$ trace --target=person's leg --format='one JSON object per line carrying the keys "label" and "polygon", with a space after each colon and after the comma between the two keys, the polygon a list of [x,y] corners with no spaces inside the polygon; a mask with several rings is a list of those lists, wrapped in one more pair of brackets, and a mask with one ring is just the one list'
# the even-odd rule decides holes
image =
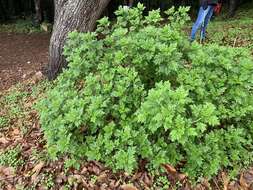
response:
{"label": "person's leg", "polygon": [[208,5],[208,11],[206,16],[204,20],[204,22],[201,28],[201,41],[204,41],[206,36],[206,30],[209,22],[213,14],[214,10],[214,6],[210,5],[209,7]]}
{"label": "person's leg", "polygon": [[191,35],[191,41],[194,41],[195,39],[196,34],[198,30],[201,26],[204,21],[205,18],[207,13],[208,13],[208,7],[205,11],[202,6],[201,6],[199,10],[198,16],[197,19],[192,28]]}

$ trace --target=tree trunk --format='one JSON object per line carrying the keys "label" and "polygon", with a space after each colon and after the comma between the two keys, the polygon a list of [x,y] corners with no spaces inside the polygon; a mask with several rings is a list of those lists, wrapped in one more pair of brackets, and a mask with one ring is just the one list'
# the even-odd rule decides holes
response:
{"label": "tree trunk", "polygon": [[124,5],[127,6],[132,7],[134,3],[134,0],[124,0]]}
{"label": "tree trunk", "polygon": [[11,18],[10,17],[8,10],[9,10],[8,7],[8,2],[4,0],[0,0],[0,13],[1,11],[0,16],[2,17],[3,21],[5,21]]}
{"label": "tree trunk", "polygon": [[233,17],[235,14],[237,7],[239,3],[237,2],[240,0],[230,0],[229,3],[229,11],[228,15],[229,17]]}
{"label": "tree trunk", "polygon": [[4,6],[2,0],[0,0],[0,22],[1,20],[5,21],[6,19],[6,15]]}
{"label": "tree trunk", "polygon": [[59,73],[63,68],[67,67],[67,63],[63,55],[63,49],[68,33],[75,30],[82,32],[92,31],[95,28],[97,19],[99,18],[103,11],[106,7],[110,0],[55,0],[55,19],[52,36],[51,37],[49,51],[49,62],[47,71],[46,76],[51,80],[55,79]]}
{"label": "tree trunk", "polygon": [[41,24],[42,20],[42,13],[41,4],[41,0],[34,0],[35,10],[36,11],[35,18],[35,24],[37,25]]}
{"label": "tree trunk", "polygon": [[8,1],[8,5],[7,8],[8,6],[8,11],[7,11],[10,16],[11,17],[15,15],[15,4],[14,0],[10,0]]}

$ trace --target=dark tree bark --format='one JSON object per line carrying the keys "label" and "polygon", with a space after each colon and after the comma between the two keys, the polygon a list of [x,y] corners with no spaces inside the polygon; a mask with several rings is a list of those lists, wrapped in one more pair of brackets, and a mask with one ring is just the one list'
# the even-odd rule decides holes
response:
{"label": "dark tree bark", "polygon": [[15,4],[14,0],[8,0],[10,1],[6,1],[8,2],[8,7],[7,5],[8,8],[8,12],[7,10],[8,14],[8,15],[12,16],[15,15]]}
{"label": "dark tree bark", "polygon": [[43,0],[42,7],[41,6],[42,12],[42,18],[43,16],[42,20],[44,21],[44,20],[48,22],[52,23],[54,19],[54,0]]}
{"label": "dark tree bark", "polygon": [[49,62],[46,75],[51,80],[56,78],[59,73],[63,68],[67,67],[67,63],[63,55],[63,49],[68,33],[75,30],[82,32],[92,31],[95,28],[97,19],[99,18],[103,11],[106,7],[110,0],[55,0],[55,19],[52,36],[51,37],[49,51]]}
{"label": "dark tree bark", "polygon": [[238,1],[240,0],[229,0],[229,10],[228,17],[233,17],[234,16],[239,3]]}
{"label": "dark tree bark", "polygon": [[35,12],[35,24],[39,25],[42,21],[42,13],[41,4],[41,0],[34,0],[35,10],[36,14]]}
{"label": "dark tree bark", "polygon": [[8,4],[9,2],[4,0],[0,0],[0,17],[1,17],[3,21],[5,21],[9,20],[11,16],[9,10],[9,4]]}
{"label": "dark tree bark", "polygon": [[4,4],[2,1],[3,0],[0,0],[0,22],[1,20],[5,21],[6,19],[6,14]]}
{"label": "dark tree bark", "polygon": [[133,6],[134,2],[134,0],[124,0],[124,5],[131,7]]}

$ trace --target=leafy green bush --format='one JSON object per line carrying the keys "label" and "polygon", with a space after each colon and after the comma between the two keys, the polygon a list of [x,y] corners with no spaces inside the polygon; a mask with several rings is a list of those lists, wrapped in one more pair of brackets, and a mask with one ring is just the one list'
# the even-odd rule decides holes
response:
{"label": "leafy green bush", "polygon": [[[137,114],[138,120],[143,124],[143,130],[147,136],[152,145],[147,156],[150,160],[151,165],[157,167],[161,164],[168,162],[175,165],[183,160],[187,161],[182,170],[192,177],[201,176],[206,177],[210,177],[216,174],[222,168],[226,168],[230,167],[234,170],[239,168],[244,165],[249,164],[252,158],[252,140],[244,126],[247,122],[247,118],[242,118],[233,124],[223,122],[223,116],[215,104],[208,102],[194,101],[195,93],[193,97],[188,88],[182,85],[175,90],[171,88],[169,81],[157,84],[156,88],[149,91],[149,94],[139,110]],[[143,147],[146,148],[145,143]],[[253,127],[249,125],[248,127]]]}
{"label": "leafy green bush", "polygon": [[91,33],[71,33],[65,48],[65,54],[69,63],[69,68],[60,75],[56,85],[38,105],[42,127],[47,140],[47,144],[50,155],[55,158],[64,153],[74,158],[102,161],[115,170],[124,170],[130,173],[137,168],[139,159],[149,159],[149,169],[157,170],[162,163],[169,163],[175,166],[180,165],[180,170],[187,173],[193,180],[202,177],[211,177],[224,168],[235,171],[248,164],[252,161],[253,115],[253,62],[246,50],[221,47],[216,45],[202,46],[195,43],[190,44],[182,32],[182,28],[187,20],[187,8],[180,8],[177,12],[173,8],[167,11],[168,17],[165,24],[158,10],[150,12],[148,16],[143,16],[143,7],[140,3],[137,8],[129,9],[120,8],[116,13],[117,17],[116,23],[112,26],[106,17],[100,20],[96,31]]}

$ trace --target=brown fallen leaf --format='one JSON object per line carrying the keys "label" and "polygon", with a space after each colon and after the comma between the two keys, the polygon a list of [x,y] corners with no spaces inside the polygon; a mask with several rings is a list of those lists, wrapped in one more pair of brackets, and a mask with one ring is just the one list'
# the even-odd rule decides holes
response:
{"label": "brown fallen leaf", "polygon": [[35,182],[35,181],[37,178],[42,168],[44,167],[45,163],[42,161],[34,167],[32,171],[33,175],[32,173],[31,181],[34,182]]}
{"label": "brown fallen leaf", "polygon": [[20,135],[20,129],[18,128],[14,128],[12,132],[12,136],[13,135],[17,136]]}
{"label": "brown fallen leaf", "polygon": [[99,175],[101,171],[99,167],[97,165],[93,164],[89,165],[91,166],[87,166],[89,167],[87,168],[90,173],[97,175]]}
{"label": "brown fallen leaf", "polygon": [[136,187],[130,184],[126,184],[121,186],[120,185],[120,189],[125,190],[138,190]]}
{"label": "brown fallen leaf", "polygon": [[29,101],[27,102],[25,102],[24,105],[25,108],[31,108],[33,106],[33,102]]}
{"label": "brown fallen leaf", "polygon": [[253,190],[253,183],[252,183],[249,188],[251,190]]}
{"label": "brown fallen leaf", "polygon": [[102,183],[100,187],[98,187],[98,190],[109,190],[108,187],[108,185],[104,183],[103,184]]}
{"label": "brown fallen leaf", "polygon": [[6,167],[0,166],[0,177],[11,176],[12,176],[16,173],[15,172],[14,168],[10,167]]}
{"label": "brown fallen leaf", "polygon": [[144,172],[143,176],[142,177],[143,182],[149,187],[151,187],[151,186],[153,182],[152,183],[152,178],[149,176],[147,172]]}
{"label": "brown fallen leaf", "polygon": [[180,181],[184,181],[187,177],[187,175],[180,173],[182,174],[178,174],[178,180]]}
{"label": "brown fallen leaf", "polygon": [[[189,182],[188,182],[186,183],[185,183],[183,187],[182,186],[181,190],[193,190]],[[194,188],[194,190],[195,190],[195,189]]]}
{"label": "brown fallen leaf", "polygon": [[31,85],[32,84],[36,84],[37,83],[41,80],[43,79],[43,75],[41,71],[37,71],[39,72],[36,72],[34,76],[33,75],[31,79],[30,80]]}
{"label": "brown fallen leaf", "polygon": [[248,186],[243,176],[243,172],[240,176],[239,182],[240,184],[243,188],[247,188]]}
{"label": "brown fallen leaf", "polygon": [[132,176],[132,180],[136,180],[140,178],[142,176],[142,172],[138,172],[136,173]]}
{"label": "brown fallen leaf", "polygon": [[57,184],[61,184],[67,181],[67,176],[63,173],[65,172],[60,172],[62,173],[58,174],[55,180],[55,181]]}
{"label": "brown fallen leaf", "polygon": [[116,180],[112,179],[111,178],[109,185],[109,186],[111,189],[115,189],[116,187]]}
{"label": "brown fallen leaf", "polygon": [[196,190],[206,190],[206,187],[204,186],[205,185],[199,184],[193,189]]}
{"label": "brown fallen leaf", "polygon": [[100,183],[104,182],[107,178],[108,177],[106,173],[104,172],[100,174],[97,178],[97,182]]}
{"label": "brown fallen leaf", "polygon": [[6,139],[8,138],[2,137],[0,139],[0,144],[7,144],[9,141]]}
{"label": "brown fallen leaf", "polygon": [[242,173],[240,177],[240,180],[239,181],[241,186],[244,188],[248,189],[252,183],[253,179],[253,175],[249,172],[247,171],[243,173]]}
{"label": "brown fallen leaf", "polygon": [[206,189],[210,189],[211,187],[211,186],[208,179],[204,178],[201,183],[202,186]]}
{"label": "brown fallen leaf", "polygon": [[8,189],[6,190],[16,190],[15,186],[14,188],[13,185],[9,184],[8,184],[6,188]]}
{"label": "brown fallen leaf", "polygon": [[228,190],[241,190],[244,188],[241,188],[239,183],[233,181],[233,182],[230,183],[228,187]]}
{"label": "brown fallen leaf", "polygon": [[86,167],[83,167],[81,171],[81,174],[86,174],[88,170]]}
{"label": "brown fallen leaf", "polygon": [[222,175],[223,186],[223,190],[228,190],[229,180],[229,179],[226,173],[224,172],[223,171],[221,175]]}
{"label": "brown fallen leaf", "polygon": [[83,176],[75,174],[76,175],[70,175],[67,180],[69,184],[75,185],[74,184],[76,185],[81,184],[86,187],[88,186],[88,185]]}
{"label": "brown fallen leaf", "polygon": [[164,167],[169,174],[176,174],[177,173],[176,169],[172,166],[168,164],[163,164],[162,166]]}

